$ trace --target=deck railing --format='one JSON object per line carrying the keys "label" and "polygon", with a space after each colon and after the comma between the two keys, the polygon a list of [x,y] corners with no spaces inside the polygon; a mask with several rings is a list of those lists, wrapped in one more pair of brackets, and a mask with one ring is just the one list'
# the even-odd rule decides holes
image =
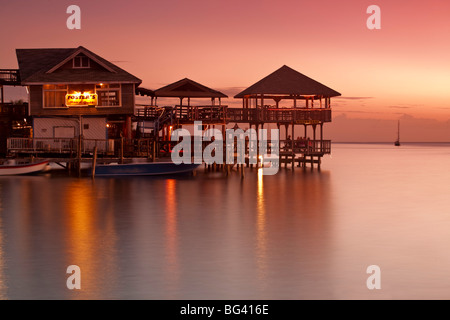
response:
{"label": "deck railing", "polygon": [[331,108],[324,109],[300,108],[262,108],[258,109],[240,108],[228,108],[227,113],[227,120],[230,122],[270,122],[274,123],[279,122],[293,122],[297,124],[312,124],[315,122],[331,122]]}
{"label": "deck railing", "polygon": [[0,69],[0,84],[4,84],[19,85],[20,83],[20,81],[19,70],[15,69]]}
{"label": "deck railing", "polygon": [[153,147],[153,139],[94,139],[64,138],[60,139],[56,138],[7,138],[7,148],[9,154],[52,154],[65,155],[69,157],[76,157],[80,151],[82,156],[92,154],[96,149],[98,154],[110,157],[121,157],[144,156],[148,156],[152,153]]}
{"label": "deck railing", "polygon": [[[331,140],[307,140],[286,140],[280,141],[281,151],[288,151],[293,153],[312,154],[331,154]],[[292,146],[293,142],[294,144],[293,149]]]}
{"label": "deck railing", "polygon": [[77,142],[76,144],[76,139],[59,139],[53,138],[49,139],[43,138],[9,138],[7,141],[7,145],[8,151],[13,152],[48,152],[69,153],[76,150]]}
{"label": "deck railing", "polygon": [[202,121],[206,123],[211,122],[225,122],[226,119],[228,106],[224,105],[214,105],[194,106],[176,105],[175,108],[175,115],[180,122],[187,121]]}
{"label": "deck railing", "polygon": [[[79,148],[80,140],[77,138],[9,138],[7,141],[8,152],[13,153],[49,153],[72,154],[76,154]],[[112,139],[105,140],[97,139],[81,139],[81,153],[92,153],[97,146],[98,152],[107,154],[108,153],[114,153],[114,140]]]}
{"label": "deck railing", "polygon": [[153,120],[159,117],[163,111],[165,109],[156,106],[138,105],[137,106],[135,113],[136,116],[145,118],[149,120]]}
{"label": "deck railing", "polygon": [[193,106],[177,105],[174,107],[162,107],[148,106],[138,109],[135,115],[149,120],[156,120],[162,117],[170,117],[170,121],[173,123],[177,121],[181,123],[185,122],[202,121],[206,123],[253,122],[281,123],[312,124],[331,122],[331,108],[273,108],[267,107],[255,109],[245,108],[230,108],[224,105]]}
{"label": "deck railing", "polygon": [[[150,157],[154,153],[167,156],[170,155],[170,149],[178,142],[172,141],[160,141],[156,144],[159,146],[156,151],[154,139],[89,139],[68,138],[7,138],[7,148],[9,154],[52,154],[65,155],[71,157],[76,157],[80,150],[82,155],[88,155],[93,153],[96,148],[98,154],[110,157],[139,157],[146,156]],[[285,152],[298,153],[311,155],[331,153],[331,140],[282,140],[280,143],[280,151]],[[204,142],[203,147],[207,146],[210,142]],[[246,143],[246,149],[249,144]]]}
{"label": "deck railing", "polygon": [[10,117],[23,118],[27,116],[28,112],[28,103],[17,104],[11,103],[0,103],[0,116],[6,116]]}

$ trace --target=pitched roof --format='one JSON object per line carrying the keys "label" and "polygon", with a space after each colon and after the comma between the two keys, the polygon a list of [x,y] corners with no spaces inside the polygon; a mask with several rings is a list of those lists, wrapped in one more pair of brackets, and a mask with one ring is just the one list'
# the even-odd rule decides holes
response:
{"label": "pitched roof", "polygon": [[[16,52],[22,84],[45,83],[60,83],[121,82],[141,83],[141,80],[115,65],[85,48],[81,46],[77,48],[34,49],[16,49]],[[84,54],[101,66],[101,68],[70,69],[58,68],[75,56],[80,53]]]}
{"label": "pitched roof", "polygon": [[227,97],[226,95],[219,91],[214,90],[196,82],[187,78],[183,79],[163,87],[155,91],[155,95],[158,97],[166,97],[199,98],[218,98]]}
{"label": "pitched roof", "polygon": [[238,98],[242,98],[248,95],[255,95],[262,94],[271,95],[269,94],[278,95],[314,95],[327,97],[340,96],[340,93],[308,77],[285,65],[233,97]]}

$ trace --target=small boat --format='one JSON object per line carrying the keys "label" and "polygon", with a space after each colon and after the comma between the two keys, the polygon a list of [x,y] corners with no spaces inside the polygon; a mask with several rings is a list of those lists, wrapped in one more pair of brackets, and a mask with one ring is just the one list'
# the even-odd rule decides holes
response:
{"label": "small boat", "polygon": [[49,167],[49,161],[45,160],[37,162],[17,163],[16,160],[7,160],[5,163],[0,165],[0,176],[16,175],[20,175],[33,174],[48,171]]}
{"label": "small boat", "polygon": [[398,135],[397,139],[394,143],[395,146],[400,146],[400,125],[398,120]]}
{"label": "small boat", "polygon": [[147,162],[143,163],[114,164],[102,165],[95,165],[95,176],[137,176],[160,175],[170,175],[175,174],[188,173],[193,171],[201,165],[199,164],[176,164],[172,162]]}

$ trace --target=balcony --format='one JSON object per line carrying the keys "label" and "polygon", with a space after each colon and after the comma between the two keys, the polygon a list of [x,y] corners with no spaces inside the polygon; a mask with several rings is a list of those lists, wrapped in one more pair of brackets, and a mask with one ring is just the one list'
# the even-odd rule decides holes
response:
{"label": "balcony", "polygon": [[245,122],[276,123],[285,123],[306,124],[315,124],[327,122],[331,122],[331,109],[329,108],[324,109],[288,108],[263,108],[259,109],[237,108],[229,108],[227,114],[227,120],[230,122]]}
{"label": "balcony", "polygon": [[17,86],[21,85],[19,70],[15,69],[0,69],[0,85],[6,85]]}

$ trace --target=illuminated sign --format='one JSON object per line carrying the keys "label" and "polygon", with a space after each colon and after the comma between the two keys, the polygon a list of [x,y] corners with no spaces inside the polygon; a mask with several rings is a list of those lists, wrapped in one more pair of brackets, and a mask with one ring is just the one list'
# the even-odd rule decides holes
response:
{"label": "illuminated sign", "polygon": [[65,98],[66,102],[66,106],[70,107],[79,106],[97,106],[98,104],[98,99],[97,94],[88,92],[76,92],[72,94],[66,94]]}

